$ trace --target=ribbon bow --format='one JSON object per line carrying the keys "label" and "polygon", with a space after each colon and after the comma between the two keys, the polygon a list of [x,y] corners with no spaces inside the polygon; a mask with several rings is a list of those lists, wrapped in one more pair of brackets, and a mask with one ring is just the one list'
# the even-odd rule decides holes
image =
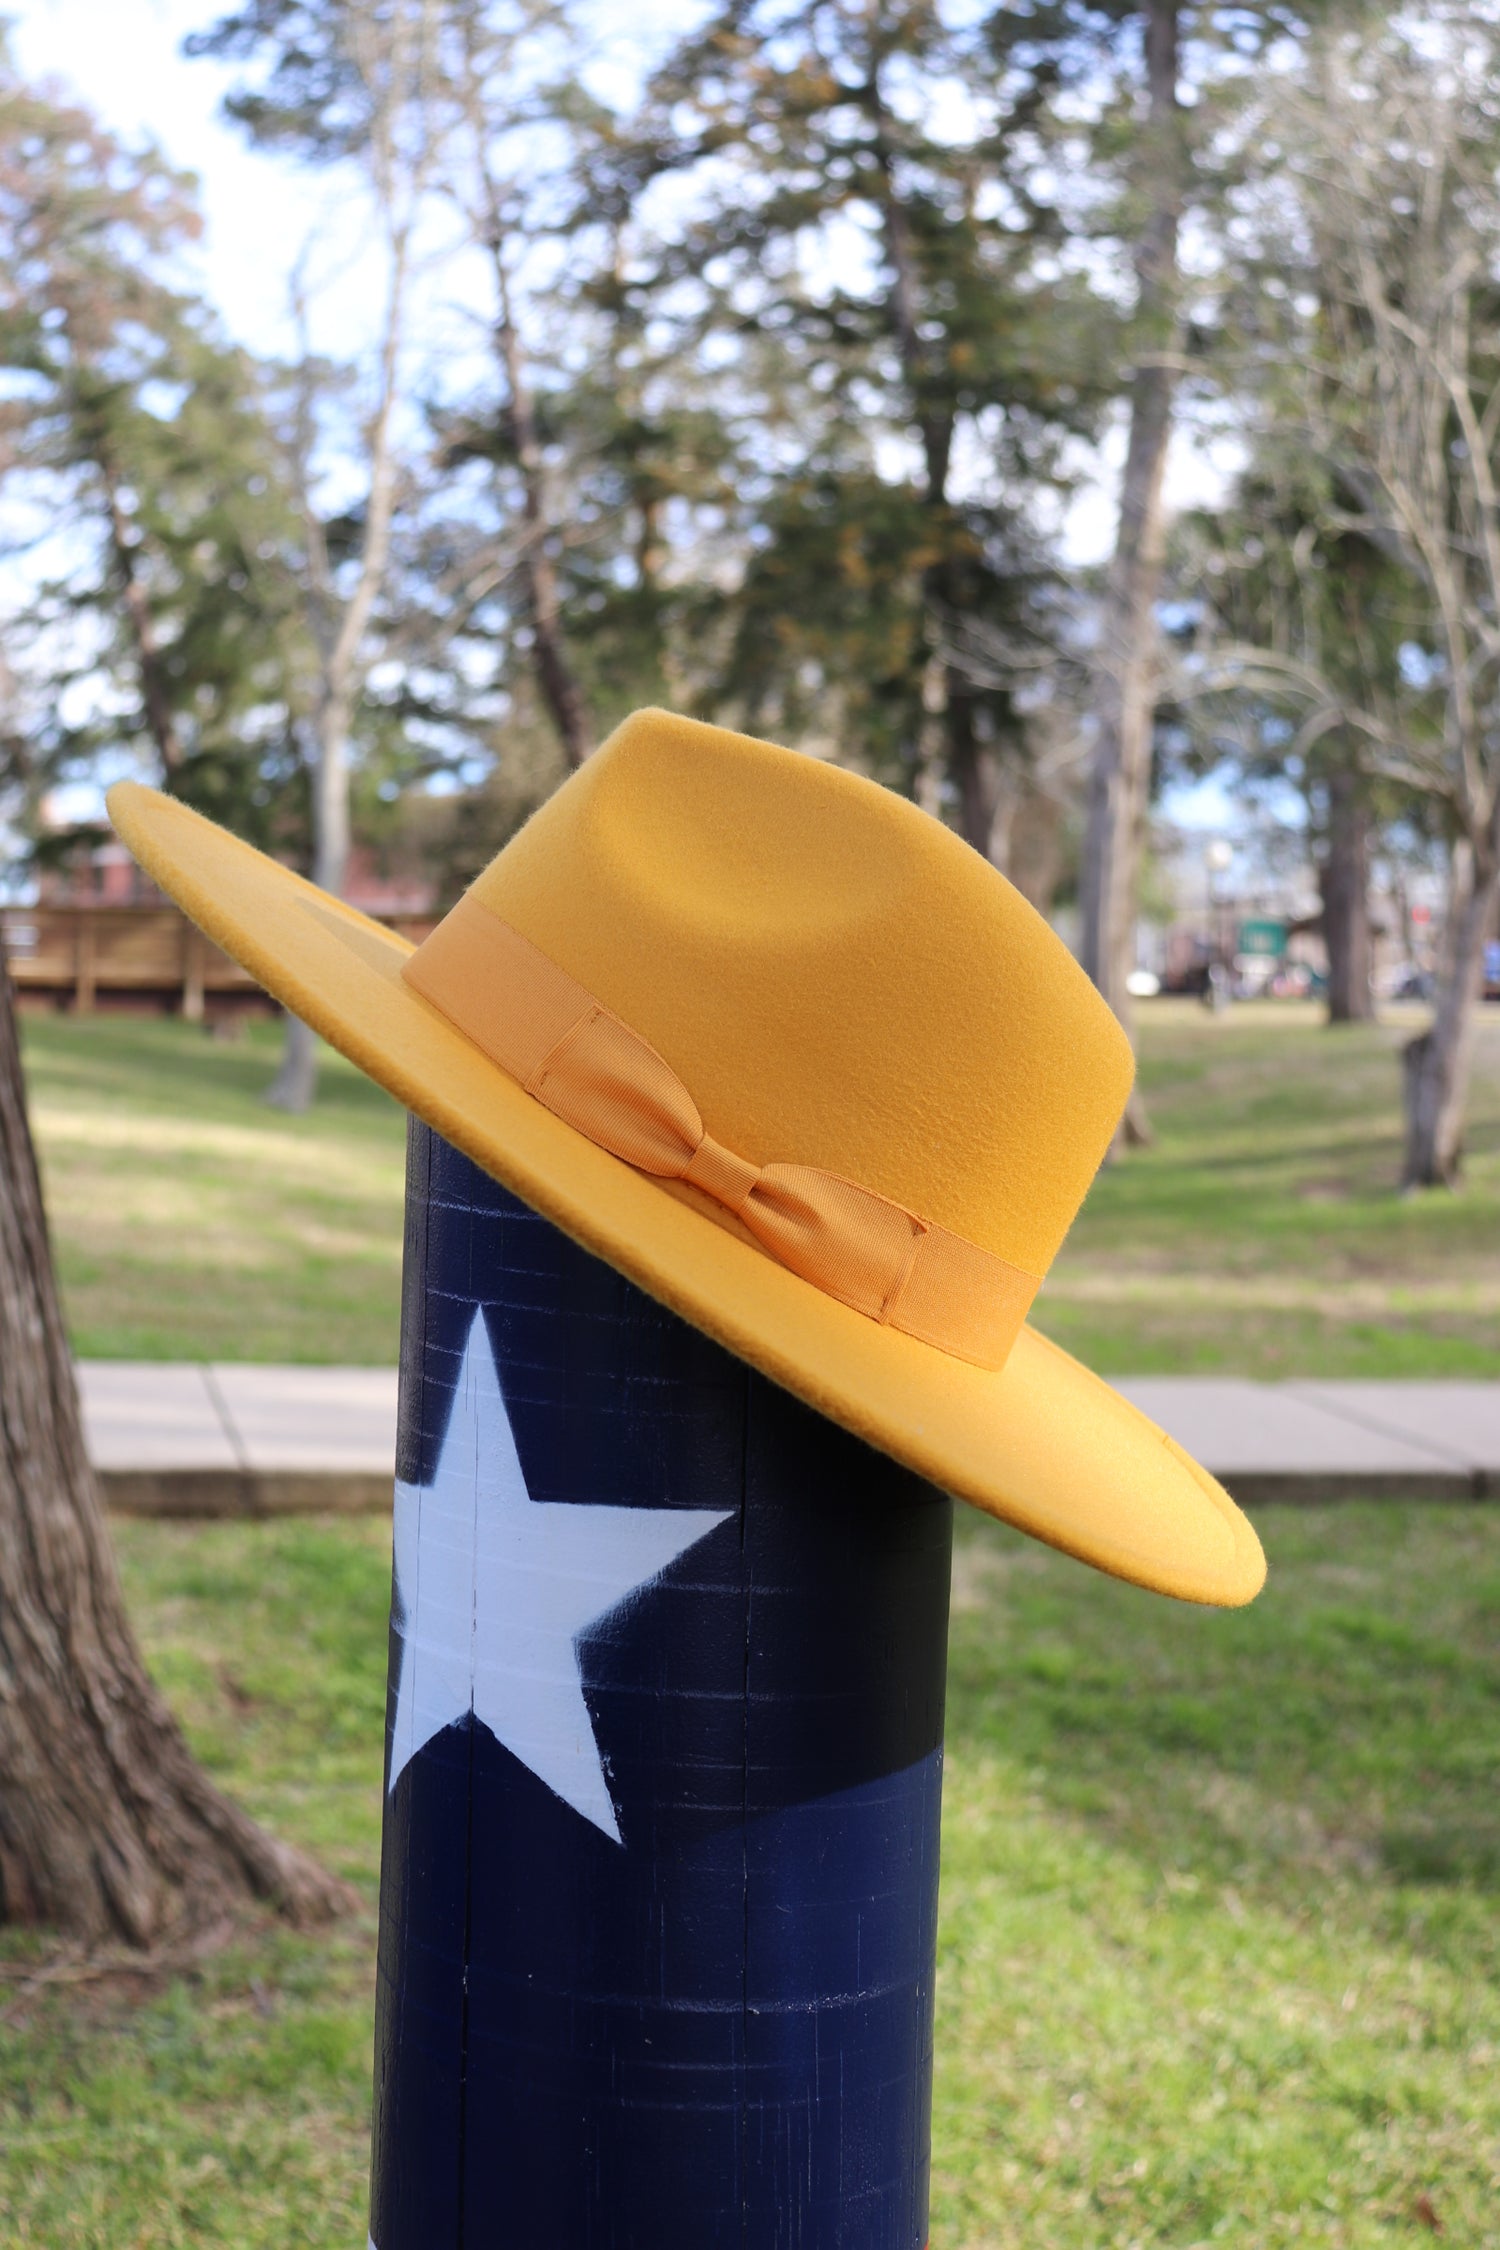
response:
{"label": "ribbon bow", "polygon": [[753,1164],[711,1137],[685,1084],[660,1053],[517,931],[468,896],[403,965],[403,979],[553,1114],[638,1171],[695,1188],[741,1224],[763,1251],[804,1280],[859,1312],[958,1357],[992,1368],[1002,1366],[1039,1284],[1035,1277],[867,1188],[825,1169],[793,1163]]}

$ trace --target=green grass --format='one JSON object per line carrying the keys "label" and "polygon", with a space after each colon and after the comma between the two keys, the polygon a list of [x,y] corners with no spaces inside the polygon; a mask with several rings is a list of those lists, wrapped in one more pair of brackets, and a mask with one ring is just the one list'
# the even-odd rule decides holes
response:
{"label": "green grass", "polygon": [[397,1355],[405,1125],[397,1105],[341,1058],[325,1050],[317,1101],[306,1116],[293,1118],[264,1105],[281,1043],[276,1026],[261,1022],[229,1041],[168,1019],[29,1017],[22,1022],[29,1092],[74,1348],[84,1357],[393,1364]]}
{"label": "green grass", "polygon": [[1216,1017],[1193,1003],[1159,1002],[1141,1010],[1141,1078],[1156,1139],[1100,1176],[1038,1301],[1037,1324],[1104,1374],[1223,1370],[1251,1376],[1495,1376],[1500,1373],[1500,1007],[1479,1011],[1463,1191],[1397,1195],[1401,1150],[1399,1048],[1424,1018],[1408,1009],[1399,1023],[1326,1030],[1319,1009],[1280,1003],[1243,1006]]}
{"label": "green grass", "polygon": [[[253,1526],[116,1524],[128,1600],[153,1668],[212,1775],[280,1833],[306,1844],[358,1886],[363,1910],[333,1932],[305,1938],[272,1926],[243,1940],[162,1991],[118,1981],[0,2000],[0,2242],[58,2250],[277,2250],[361,2242],[370,2092],[374,1917],[378,1863],[390,1533],[386,1522],[342,1519]],[[0,1941],[16,1972],[40,1949],[39,1941],[6,1931]]]}
{"label": "green grass", "polygon": [[1426,2194],[1452,2242],[1480,2246],[1500,2232],[1500,1516],[1488,1512],[1351,1505],[1307,1514],[1262,1512],[1273,1576],[1255,1608],[1226,1617],[1144,1600],[984,1525],[969,1526],[960,1553],[954,1638],[939,2038],[935,2250],[1092,2250],[1107,2244],[1370,2247],[1421,2238],[1417,2199]]}
{"label": "green grass", "polygon": [[[1473,1375],[1500,1369],[1500,1008],[1480,1011],[1464,1192],[1399,1198],[1399,1047],[1413,1023],[1324,1031],[1316,1010],[1283,1003],[1242,1007],[1216,1019],[1195,1005],[1163,1002],[1142,1011],[1142,1076],[1157,1142],[1107,1170],[1096,1183],[1038,1305],[1039,1325],[1106,1374],[1223,1368],[1249,1375]],[[263,1106],[279,1037],[269,1024],[230,1044],[170,1021],[30,1018],[25,1027],[28,1068],[69,1315],[78,1349],[86,1356],[390,1362],[397,1348],[403,1125],[392,1103],[337,1058],[328,1057],[315,1110],[291,1120]]]}
{"label": "green grass", "polygon": [[[1261,1514],[1273,1575],[1259,1604],[1230,1617],[1179,1607],[1113,1584],[966,1513],[960,1526],[951,1671],[935,2131],[934,2250],[1125,2250],[1129,2247],[1372,2250],[1427,2240],[1424,2195],[1455,2246],[1495,2242],[1500,2179],[1500,1510],[1389,1504]],[[266,1933],[153,1994],[100,1985],[0,2001],[0,2240],[50,2250],[349,2250],[363,2232],[388,1530],[365,1521],[117,1527],[130,1601],[155,1667],[209,1765],[247,1804],[352,1877],[366,1910],[330,1938]],[[3,1944],[13,1967],[35,1949],[13,1933]]]}

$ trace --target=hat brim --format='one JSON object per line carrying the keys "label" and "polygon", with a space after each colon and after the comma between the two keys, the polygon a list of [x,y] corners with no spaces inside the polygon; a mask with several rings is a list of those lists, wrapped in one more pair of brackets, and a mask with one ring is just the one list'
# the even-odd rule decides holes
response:
{"label": "hat brim", "polygon": [[1029,1326],[1000,1372],[983,1370],[870,1320],[801,1280],[689,1200],[603,1151],[525,1092],[402,981],[409,944],[169,797],[131,782],[109,791],[110,818],[137,860],[210,938],[351,1061],[474,1162],[657,1299],[828,1417],[975,1507],[1110,1574],[1179,1599],[1220,1606],[1244,1605],[1261,1589],[1266,1565],[1254,1530],[1223,1488],[1136,1407]]}

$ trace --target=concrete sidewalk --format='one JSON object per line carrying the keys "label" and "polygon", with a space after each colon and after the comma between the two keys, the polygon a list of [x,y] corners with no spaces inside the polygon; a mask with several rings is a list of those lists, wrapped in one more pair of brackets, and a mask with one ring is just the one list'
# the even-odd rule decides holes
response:
{"label": "concrete sidewalk", "polygon": [[1208,1376],[1126,1378],[1115,1385],[1209,1469],[1246,1506],[1269,1500],[1315,1501],[1355,1495],[1446,1499],[1500,1497],[1500,1382],[1417,1380],[1296,1381],[1272,1384]]}
{"label": "concrete sidewalk", "polygon": [[85,1362],[78,1367],[86,1438],[110,1505],[124,1512],[163,1516],[257,1516],[323,1510],[350,1511],[391,1507],[398,1385],[394,1369],[212,1364]]}
{"label": "concrete sidewalk", "polygon": [[[122,1511],[161,1516],[270,1515],[315,1510],[385,1509],[390,1506],[396,1426],[396,1371],[379,1369],[91,1362],[80,1367],[86,1434],[110,1504]],[[1224,1377],[1145,1377],[1120,1380],[1118,1387],[1220,1478],[1241,1502],[1314,1501],[1354,1495],[1429,1498],[1500,1497],[1500,1382],[1457,1381],[1260,1383]]]}

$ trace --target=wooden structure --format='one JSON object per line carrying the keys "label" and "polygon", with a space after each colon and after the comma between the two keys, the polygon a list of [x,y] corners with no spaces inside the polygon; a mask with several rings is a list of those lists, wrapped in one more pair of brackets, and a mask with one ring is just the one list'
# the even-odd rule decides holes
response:
{"label": "wooden structure", "polygon": [[[195,1022],[248,1012],[274,1012],[274,1004],[249,973],[202,934],[173,904],[163,904],[50,904],[0,909],[0,922],[12,981],[20,1007],[88,1014],[104,1010],[174,1013]],[[432,922],[395,919],[389,924],[417,941],[429,931]]]}

